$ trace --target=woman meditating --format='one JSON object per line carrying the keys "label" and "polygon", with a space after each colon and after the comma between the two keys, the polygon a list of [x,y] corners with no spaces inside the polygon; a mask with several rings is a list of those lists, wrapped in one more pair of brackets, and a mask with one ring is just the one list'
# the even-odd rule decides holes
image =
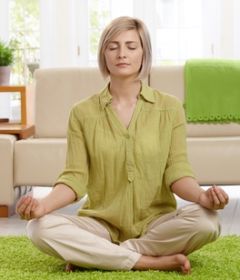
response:
{"label": "woman meditating", "polygon": [[[191,267],[188,255],[208,243],[216,240],[220,233],[219,221],[216,210],[221,209],[228,203],[228,195],[219,187],[213,186],[206,190],[202,189],[195,179],[187,158],[184,110],[181,104],[175,97],[158,91],[141,82],[150,72],[152,55],[149,34],[145,24],[139,19],[128,17],[120,17],[113,20],[105,29],[100,38],[98,58],[100,70],[104,77],[109,77],[109,83],[98,94],[76,104],[72,109],[70,114],[67,138],[68,144],[66,164],[53,189],[46,197],[39,199],[28,196],[22,197],[18,202],[16,209],[21,218],[28,220],[27,232],[34,245],[42,251],[65,261],[67,270],[71,270],[73,266],[109,270],[180,270],[184,273],[190,273]],[[86,195],[88,199],[76,215],[57,214],[53,211],[70,204]],[[177,210],[174,194],[193,203]]]}

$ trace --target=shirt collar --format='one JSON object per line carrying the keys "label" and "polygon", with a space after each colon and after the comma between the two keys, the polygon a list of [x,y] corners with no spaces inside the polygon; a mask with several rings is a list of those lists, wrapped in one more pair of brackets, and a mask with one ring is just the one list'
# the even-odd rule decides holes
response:
{"label": "shirt collar", "polygon": [[112,95],[110,93],[108,88],[109,84],[101,91],[100,96],[100,103],[103,109],[111,103],[112,99]]}
{"label": "shirt collar", "polygon": [[[155,101],[154,90],[147,85],[143,83],[142,84],[140,95],[144,100],[151,103],[155,103]],[[110,104],[112,100],[112,96],[109,91],[109,84],[101,91],[100,96],[100,103],[103,109]]]}
{"label": "shirt collar", "polygon": [[147,85],[143,83],[142,82],[142,86],[141,90],[140,95],[145,101],[152,103],[156,103],[155,102],[154,90],[150,87]]}

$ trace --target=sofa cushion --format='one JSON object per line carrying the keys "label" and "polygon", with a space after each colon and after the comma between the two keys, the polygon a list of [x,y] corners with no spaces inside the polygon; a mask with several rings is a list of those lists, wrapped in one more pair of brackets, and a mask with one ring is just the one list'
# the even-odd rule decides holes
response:
{"label": "sofa cushion", "polygon": [[106,82],[102,77],[98,69],[96,68],[60,68],[56,69],[40,69],[36,70],[35,75],[35,138],[54,137],[66,137],[67,124],[70,110],[74,103],[91,95],[98,93],[104,86]]}
{"label": "sofa cushion", "polygon": [[[239,184],[240,149],[240,137],[230,137],[202,138],[188,138],[187,141],[188,155],[197,179],[201,185],[216,184]],[[15,172],[15,186],[20,185],[35,185],[48,186],[53,184],[64,167],[66,154],[66,139],[29,139],[27,140],[21,140],[16,142],[14,166]]]}
{"label": "sofa cushion", "polygon": [[220,124],[213,124],[208,123],[210,124],[188,124],[187,127],[187,133],[188,137],[203,137],[201,136],[208,137],[219,137],[236,136],[240,136],[240,124],[236,123]]}
{"label": "sofa cushion", "polygon": [[240,157],[240,137],[199,137],[195,138],[187,138],[187,144],[189,160],[195,173],[198,182],[202,185],[217,184],[222,185],[226,184],[239,185],[240,179],[239,175]]}
{"label": "sofa cushion", "polygon": [[152,67],[149,79],[149,83],[151,87],[163,92],[165,92],[174,95],[179,99],[182,101],[184,100],[184,67],[180,65],[176,65],[172,66],[154,66]]}
{"label": "sofa cushion", "polygon": [[26,185],[34,185],[49,186],[53,184],[64,167],[66,155],[66,147],[67,149],[66,139],[53,139],[35,139],[21,140],[16,142],[15,147],[14,169],[15,171],[14,186]]}

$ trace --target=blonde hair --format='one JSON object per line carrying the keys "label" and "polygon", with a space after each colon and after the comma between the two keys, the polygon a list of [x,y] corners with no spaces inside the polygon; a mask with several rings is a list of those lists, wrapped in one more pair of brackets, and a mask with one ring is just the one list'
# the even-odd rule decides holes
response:
{"label": "blonde hair", "polygon": [[149,73],[151,68],[152,60],[152,51],[150,37],[148,30],[145,24],[140,19],[129,17],[119,17],[111,21],[109,25],[104,29],[100,38],[98,52],[98,60],[99,68],[102,74],[105,78],[109,76],[109,71],[107,67],[104,54],[108,44],[113,37],[124,31],[131,30],[136,30],[140,38],[141,44],[143,51],[143,55],[142,64],[137,78],[142,79],[146,77]]}

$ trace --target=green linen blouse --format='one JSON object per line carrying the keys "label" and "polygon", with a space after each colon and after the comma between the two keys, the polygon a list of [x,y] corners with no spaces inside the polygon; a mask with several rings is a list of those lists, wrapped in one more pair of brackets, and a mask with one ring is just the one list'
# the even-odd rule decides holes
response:
{"label": "green linen blouse", "polygon": [[74,190],[78,198],[88,193],[88,200],[78,214],[95,218],[99,221],[108,229],[113,242],[118,243],[131,238],[137,238],[144,234],[145,229],[150,222],[162,215],[176,210],[176,201],[170,187],[174,181],[186,176],[194,177],[187,158],[186,146],[185,118],[182,104],[175,97],[158,91],[143,84],[129,127],[125,127],[119,119],[111,106],[112,97],[107,87],[98,94],[80,102],[73,107],[70,114],[67,137],[68,143],[66,164],[65,168],[55,183],[64,183]]}

